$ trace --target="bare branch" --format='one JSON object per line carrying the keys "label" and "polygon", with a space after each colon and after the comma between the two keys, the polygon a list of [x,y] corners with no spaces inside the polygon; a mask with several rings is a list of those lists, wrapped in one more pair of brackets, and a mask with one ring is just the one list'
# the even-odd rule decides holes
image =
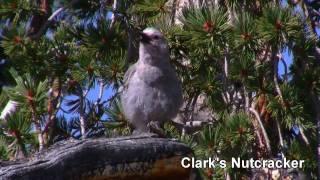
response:
{"label": "bare branch", "polygon": [[[273,52],[272,61],[274,62],[273,65],[273,71],[274,69],[273,76],[273,80],[275,85],[276,91],[280,99],[281,104],[285,105],[283,97],[278,81],[278,60],[282,59],[281,57],[281,53],[279,53],[279,57],[276,58],[275,53],[276,52]],[[280,146],[283,147],[283,140],[281,132],[280,125],[278,119],[275,119],[277,127],[279,139]]]}
{"label": "bare branch", "polygon": [[[281,103],[284,104],[284,102],[282,94],[278,81],[278,60],[274,58],[272,59],[274,63],[273,64],[274,67],[273,68],[274,72],[273,70],[273,79],[275,86],[276,91],[279,96]],[[273,57],[275,57],[274,55]]]}
{"label": "bare branch", "polygon": [[283,58],[280,58],[280,60],[282,63],[284,67],[284,79],[287,83],[288,79],[288,72],[286,71],[288,71],[286,62],[285,61]]}
{"label": "bare branch", "polygon": [[104,83],[102,79],[100,79],[99,82],[99,93],[97,101],[98,104],[101,100],[103,95],[103,93],[105,84]]}
{"label": "bare branch", "polygon": [[276,123],[278,134],[280,146],[283,147],[284,145],[282,134],[280,124],[278,120],[276,118]]}
{"label": "bare branch", "polygon": [[117,13],[116,15],[117,12],[118,0],[114,0],[113,3],[112,10],[113,8],[112,12],[111,21],[110,28],[112,28],[113,27],[115,23],[117,18]]}
{"label": "bare branch", "polygon": [[177,6],[177,0],[172,0],[171,15],[171,20],[170,21],[171,25],[174,25],[175,23],[176,15],[177,13],[176,12],[178,7]]}
{"label": "bare branch", "polygon": [[249,109],[250,100],[249,95],[245,86],[246,85],[243,85],[243,89],[244,95],[245,99],[244,97],[245,101],[245,110],[248,111]]}
{"label": "bare branch", "polygon": [[0,119],[2,119],[6,120],[7,117],[12,114],[16,112],[19,108],[19,106],[17,102],[12,100],[9,100],[5,107],[2,111],[0,117]]}
{"label": "bare branch", "polygon": [[256,119],[258,122],[260,127],[265,140],[266,146],[267,149],[270,154],[271,150],[270,141],[266,131],[259,115],[257,111],[251,107],[250,106],[249,110],[256,118]]}
{"label": "bare branch", "polygon": [[39,147],[39,151],[42,151],[44,147],[44,142],[45,144],[41,129],[40,121],[38,117],[37,116],[35,109],[34,105],[33,107],[32,105],[31,108],[32,120],[35,126],[36,133],[38,137]]}
{"label": "bare branch", "polygon": [[52,23],[54,18],[57,16],[66,9],[70,7],[79,1],[80,0],[72,0],[69,4],[64,7],[59,8],[54,12],[52,14],[47,20],[41,27],[37,33],[28,37],[32,38],[30,39],[35,39],[35,40],[40,38],[46,31],[48,28]]}
{"label": "bare branch", "polygon": [[309,146],[310,144],[310,143],[304,132],[304,130],[300,125],[299,128],[300,134],[302,138],[305,143],[305,144]]}
{"label": "bare branch", "polygon": [[84,106],[85,100],[85,96],[79,96],[80,100],[79,104],[80,102],[79,112],[80,120],[81,136],[82,134],[81,138],[83,139],[86,139],[86,128],[85,115],[85,111],[84,107],[86,106]]}

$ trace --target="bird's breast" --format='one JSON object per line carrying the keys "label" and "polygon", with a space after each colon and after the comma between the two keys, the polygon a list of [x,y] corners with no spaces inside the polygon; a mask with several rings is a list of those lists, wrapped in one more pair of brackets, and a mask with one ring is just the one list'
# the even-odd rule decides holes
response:
{"label": "bird's breast", "polygon": [[153,66],[147,65],[143,65],[145,66],[138,67],[136,73],[137,71],[137,78],[138,78],[143,82],[149,85],[154,85],[158,82],[162,80],[162,79],[166,77],[164,70],[161,69]]}
{"label": "bird's breast", "polygon": [[180,105],[181,97],[181,88],[173,69],[172,72],[160,69],[155,67],[149,66],[146,66],[138,68],[132,77],[127,89],[128,99],[131,104],[135,104],[135,107],[143,110],[147,114],[152,114],[162,112],[168,114],[168,115],[175,114]]}

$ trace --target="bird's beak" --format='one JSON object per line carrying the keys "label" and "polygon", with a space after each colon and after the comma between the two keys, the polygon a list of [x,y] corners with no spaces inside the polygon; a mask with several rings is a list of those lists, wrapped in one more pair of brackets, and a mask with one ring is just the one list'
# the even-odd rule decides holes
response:
{"label": "bird's beak", "polygon": [[150,43],[151,39],[148,35],[142,32],[140,34],[140,41],[143,43]]}

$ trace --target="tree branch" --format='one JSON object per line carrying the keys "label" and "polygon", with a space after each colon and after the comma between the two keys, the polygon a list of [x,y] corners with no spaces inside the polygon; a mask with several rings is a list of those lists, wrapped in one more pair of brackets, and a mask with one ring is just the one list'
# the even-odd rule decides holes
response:
{"label": "tree branch", "polygon": [[[281,56],[280,52],[279,55],[280,56],[276,59],[275,51],[273,51],[272,59],[271,59],[273,62],[273,79],[275,86],[276,91],[280,99],[281,104],[284,105],[285,103],[283,97],[278,81],[278,60],[282,59]],[[283,140],[280,125],[278,119],[275,119],[277,127],[279,139],[279,142],[282,149],[283,145]]]}
{"label": "tree branch", "polygon": [[168,139],[160,138],[152,138],[151,135],[141,135],[139,136],[134,136],[114,138],[107,138],[80,140],[74,140],[62,141],[54,145],[47,151],[36,155],[28,162],[24,162],[8,163],[0,162],[0,179],[14,179],[18,180],[27,179],[37,180],[44,179],[136,179],[200,179],[199,174],[191,168],[183,168],[181,165],[181,159],[184,157],[192,157],[194,152],[186,145],[182,143]]}
{"label": "tree branch", "polygon": [[113,0],[112,12],[111,21],[110,28],[113,28],[117,18],[117,13],[116,15],[118,6],[118,0]]}
{"label": "tree branch", "polygon": [[249,110],[256,118],[256,119],[258,122],[261,130],[264,137],[267,150],[270,155],[271,151],[270,141],[266,131],[260,117],[257,111],[251,107],[250,106]]}
{"label": "tree branch", "polygon": [[288,79],[288,74],[287,69],[287,65],[284,59],[282,58],[280,58],[280,60],[282,63],[284,67],[284,79],[287,83]]}
{"label": "tree branch", "polygon": [[54,18],[57,16],[66,9],[70,7],[79,1],[80,0],[72,0],[71,2],[64,7],[59,8],[54,12],[53,12],[44,24],[40,27],[39,32],[38,30],[35,34],[28,36],[32,39],[36,40],[40,38],[46,31],[48,28],[52,23]]}
{"label": "tree branch", "polygon": [[19,108],[19,106],[17,102],[12,100],[9,100],[5,107],[2,111],[1,114],[0,119],[2,119],[6,120],[7,117],[12,114],[16,112]]}

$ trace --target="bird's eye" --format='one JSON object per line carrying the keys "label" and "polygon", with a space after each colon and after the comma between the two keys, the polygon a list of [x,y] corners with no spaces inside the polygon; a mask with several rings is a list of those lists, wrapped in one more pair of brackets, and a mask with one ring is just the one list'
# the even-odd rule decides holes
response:
{"label": "bird's eye", "polygon": [[157,35],[156,34],[153,38],[157,40],[158,39],[159,39],[161,38]]}

